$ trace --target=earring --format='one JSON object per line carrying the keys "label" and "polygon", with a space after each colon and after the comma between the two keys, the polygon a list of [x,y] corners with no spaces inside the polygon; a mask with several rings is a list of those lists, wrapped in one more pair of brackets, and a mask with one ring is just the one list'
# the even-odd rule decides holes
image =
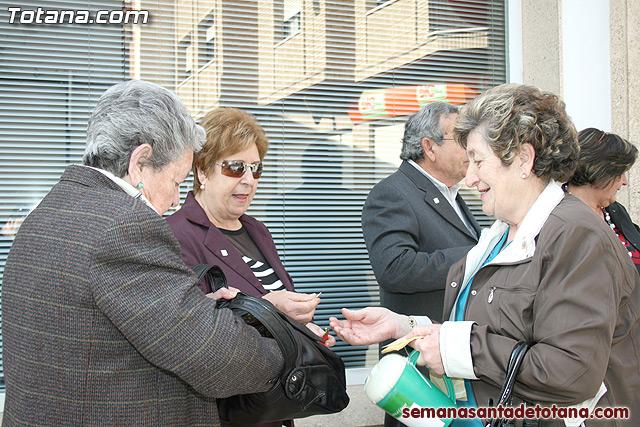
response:
{"label": "earring", "polygon": [[522,173],[521,176],[522,179],[526,179],[527,177],[526,173]]}
{"label": "earring", "polygon": [[137,189],[140,190],[143,188],[143,183],[141,182],[139,182],[137,186]]}
{"label": "earring", "polygon": [[200,190],[204,190],[205,187],[204,184],[201,184],[199,188]]}

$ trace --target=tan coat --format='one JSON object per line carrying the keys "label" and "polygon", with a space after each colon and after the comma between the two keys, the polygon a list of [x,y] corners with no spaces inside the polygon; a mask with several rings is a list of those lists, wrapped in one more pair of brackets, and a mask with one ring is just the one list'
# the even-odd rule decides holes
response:
{"label": "tan coat", "polygon": [[[604,380],[608,391],[599,401],[599,406],[628,406],[631,411],[630,420],[586,421],[585,425],[640,426],[640,297],[639,276],[618,238],[588,207],[572,195],[566,195],[555,208],[551,207],[546,218],[533,219],[529,224],[539,222],[542,227],[530,229],[532,248],[528,256],[504,258],[481,268],[473,279],[464,317],[477,323],[472,329],[470,347],[476,379],[472,384],[478,406],[488,406],[489,398],[497,399],[512,348],[519,340],[534,340],[538,343],[527,354],[514,389],[514,404],[519,404],[521,397],[532,403],[570,405],[593,398]],[[449,318],[464,275],[466,257],[451,268],[447,281],[444,318]],[[541,426],[564,426],[562,420],[545,420]],[[513,241],[524,250],[512,249],[526,253],[526,243]]]}

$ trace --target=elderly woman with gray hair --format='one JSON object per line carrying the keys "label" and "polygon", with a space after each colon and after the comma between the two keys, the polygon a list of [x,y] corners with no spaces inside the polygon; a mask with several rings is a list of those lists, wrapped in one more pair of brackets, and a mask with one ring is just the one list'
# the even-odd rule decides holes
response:
{"label": "elderly woman with gray hair", "polygon": [[[110,87],[100,99],[89,121],[84,165],[71,165],[35,210],[26,218],[16,236],[5,267],[3,281],[3,342],[6,391],[3,425],[219,426],[216,398],[268,390],[282,368],[282,356],[274,340],[263,338],[228,310],[216,309],[214,300],[201,293],[196,276],[182,261],[179,244],[161,214],[179,202],[178,188],[191,169],[193,153],[203,147],[205,131],[194,122],[176,95],[157,85],[141,81],[130,81]],[[234,291],[224,290],[214,297],[233,298]]]}
{"label": "elderly woman with gray hair", "polygon": [[[466,177],[466,185],[476,187],[481,195],[483,212],[498,219],[465,258],[451,267],[446,281],[444,323],[431,325],[430,319],[400,315],[378,307],[358,311],[342,310],[346,320],[331,319],[331,325],[341,338],[355,345],[368,344],[390,338],[418,338],[411,345],[421,353],[417,364],[426,366],[432,371],[459,380],[458,406],[481,407],[497,402],[512,350],[518,342],[534,342],[525,356],[513,387],[514,407],[524,402],[546,406],[577,406],[592,411],[597,407],[628,407],[628,418],[619,412],[616,419],[587,420],[541,419],[538,425],[546,427],[578,426],[584,421],[586,426],[640,426],[640,278],[618,238],[583,202],[563,191],[560,184],[571,177],[578,162],[579,148],[576,132],[563,103],[557,96],[534,87],[511,84],[490,89],[463,108],[455,125],[455,137],[466,148],[470,163]],[[455,421],[451,426],[465,425],[484,426],[480,419]]]}

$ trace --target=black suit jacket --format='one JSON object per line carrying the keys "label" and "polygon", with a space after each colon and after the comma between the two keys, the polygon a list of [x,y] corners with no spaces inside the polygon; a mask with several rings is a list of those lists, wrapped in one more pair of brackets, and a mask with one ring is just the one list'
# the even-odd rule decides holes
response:
{"label": "black suit jacket", "polygon": [[[405,160],[397,171],[377,184],[371,191],[363,208],[362,219],[363,231],[372,267],[380,287],[381,305],[402,314],[427,315],[434,320],[441,321],[442,317],[445,281],[450,265],[461,259],[478,240],[466,227],[450,204],[428,178]],[[459,194],[456,200],[479,237],[481,229]]]}

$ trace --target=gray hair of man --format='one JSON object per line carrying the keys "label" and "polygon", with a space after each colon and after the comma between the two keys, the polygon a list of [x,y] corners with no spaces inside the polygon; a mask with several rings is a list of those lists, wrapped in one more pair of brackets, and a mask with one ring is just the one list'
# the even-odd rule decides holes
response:
{"label": "gray hair of man", "polygon": [[443,145],[444,132],[441,125],[441,118],[449,115],[458,113],[458,108],[450,104],[443,102],[432,102],[410,117],[406,123],[402,144],[403,142],[400,158],[403,160],[410,160],[417,161],[424,158],[424,152],[422,146],[422,139],[426,137],[432,140],[438,145]]}
{"label": "gray hair of man", "polygon": [[149,144],[152,148],[152,154],[149,163],[156,171],[181,158],[187,150],[198,151],[202,148],[206,138],[205,130],[194,121],[178,97],[172,92],[156,84],[140,80],[130,80],[113,86],[101,96],[90,118],[87,130],[87,144],[83,158],[84,164],[108,171],[121,178],[127,174],[131,155],[138,145]]}

